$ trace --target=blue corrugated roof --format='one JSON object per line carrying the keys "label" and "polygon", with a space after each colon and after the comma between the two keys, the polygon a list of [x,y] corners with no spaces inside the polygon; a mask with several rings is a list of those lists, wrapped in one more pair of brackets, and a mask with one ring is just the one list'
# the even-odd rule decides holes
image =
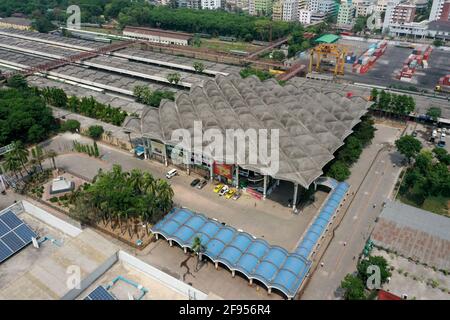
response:
{"label": "blue corrugated roof", "polygon": [[175,208],[151,229],[153,233],[162,235],[168,240],[176,241],[183,247],[191,247],[195,236],[199,236],[205,248],[204,254],[215,262],[220,262],[227,266],[230,270],[239,271],[251,279],[257,279],[263,283],[269,288],[275,288],[281,291],[288,297],[294,297],[309,270],[311,263],[309,257],[315,246],[322,235],[350,186],[344,182],[339,183],[331,179],[326,180],[335,187],[331,192],[318,215],[308,229],[294,252],[290,253],[286,250],[278,246],[272,246],[262,239],[256,239],[247,233],[239,231],[232,227],[223,225],[202,215],[183,208]]}
{"label": "blue corrugated roof", "polygon": [[339,205],[342,201],[348,190],[349,186],[346,182],[341,182],[337,184],[335,189],[331,191],[331,193],[328,197],[326,203],[324,203],[320,212],[306,233],[302,240],[297,247],[295,252],[304,257],[308,258],[317,242],[324,232],[327,226]]}
{"label": "blue corrugated roof", "polygon": [[238,231],[230,226],[225,226],[200,214],[195,213],[185,209],[174,209],[153,227],[151,231],[156,234],[160,234],[169,240],[175,241],[183,247],[191,247],[195,236],[200,236],[205,249],[203,253],[215,262],[221,262],[231,270],[239,271],[251,279],[257,279],[269,288],[274,288],[280,290],[288,297],[294,297],[309,269],[311,262],[296,253],[290,253],[282,247],[269,245],[265,240],[253,238],[250,234]]}

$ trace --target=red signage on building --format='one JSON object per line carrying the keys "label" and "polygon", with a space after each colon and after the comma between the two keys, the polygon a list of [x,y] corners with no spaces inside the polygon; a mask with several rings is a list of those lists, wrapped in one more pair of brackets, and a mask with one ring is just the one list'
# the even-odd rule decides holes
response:
{"label": "red signage on building", "polygon": [[231,180],[233,176],[233,165],[221,164],[214,162],[213,171],[215,175],[219,175],[226,178]]}

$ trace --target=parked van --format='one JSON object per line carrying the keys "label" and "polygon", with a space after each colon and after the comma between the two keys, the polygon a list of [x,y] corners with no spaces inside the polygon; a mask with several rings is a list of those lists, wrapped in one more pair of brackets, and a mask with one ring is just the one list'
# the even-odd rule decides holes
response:
{"label": "parked van", "polygon": [[174,176],[177,175],[177,170],[175,169],[173,169],[169,171],[166,173],[166,178],[170,179]]}

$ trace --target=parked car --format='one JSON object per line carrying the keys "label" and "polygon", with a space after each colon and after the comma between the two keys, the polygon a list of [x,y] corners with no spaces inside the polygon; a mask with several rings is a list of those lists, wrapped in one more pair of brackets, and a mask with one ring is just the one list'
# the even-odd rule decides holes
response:
{"label": "parked car", "polygon": [[190,183],[191,187],[194,187],[198,185],[200,181],[200,179],[196,178],[198,179],[195,179]]}
{"label": "parked car", "polygon": [[240,192],[236,192],[233,197],[232,199],[234,200],[238,200],[241,196],[241,193]]}
{"label": "parked car", "polygon": [[445,139],[446,135],[444,132],[442,133],[441,134],[441,140],[444,139]]}
{"label": "parked car", "polygon": [[226,194],[230,189],[227,185],[222,186],[224,187],[219,191],[219,196],[222,196]]}
{"label": "parked car", "polygon": [[177,170],[175,169],[173,169],[169,171],[166,174],[166,178],[169,179],[170,179],[176,175],[177,175]]}
{"label": "parked car", "polygon": [[445,146],[445,141],[442,141],[442,140],[438,142],[437,147],[441,147],[441,148]]}
{"label": "parked car", "polygon": [[236,189],[231,189],[226,193],[225,197],[226,199],[230,199],[236,192]]}
{"label": "parked car", "polygon": [[435,130],[432,131],[432,136],[433,138],[437,136],[437,131]]}
{"label": "parked car", "polygon": [[215,186],[214,191],[216,193],[218,193],[224,186],[224,184],[220,183],[219,184]]}
{"label": "parked car", "polygon": [[417,136],[417,131],[414,130],[412,133],[412,136],[415,137]]}
{"label": "parked car", "polygon": [[204,179],[203,178],[197,186],[196,185],[197,189],[201,189],[207,184],[207,180]]}

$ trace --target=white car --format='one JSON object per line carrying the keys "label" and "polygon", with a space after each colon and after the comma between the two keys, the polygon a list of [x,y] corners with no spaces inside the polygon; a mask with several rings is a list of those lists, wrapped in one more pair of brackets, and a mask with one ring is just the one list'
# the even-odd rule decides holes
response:
{"label": "white car", "polygon": [[228,186],[226,185],[219,191],[218,195],[219,193],[219,196],[222,196],[226,194],[230,190]]}
{"label": "white car", "polygon": [[446,128],[442,128],[442,132],[445,133],[447,133],[447,129]]}
{"label": "white car", "polygon": [[441,128],[437,128],[437,132],[441,133],[439,132],[441,132]]}
{"label": "white car", "polygon": [[441,140],[445,139],[446,135],[444,132],[441,134]]}
{"label": "white car", "polygon": [[432,137],[436,137],[437,135],[437,131],[435,130],[433,130],[432,135]]}

